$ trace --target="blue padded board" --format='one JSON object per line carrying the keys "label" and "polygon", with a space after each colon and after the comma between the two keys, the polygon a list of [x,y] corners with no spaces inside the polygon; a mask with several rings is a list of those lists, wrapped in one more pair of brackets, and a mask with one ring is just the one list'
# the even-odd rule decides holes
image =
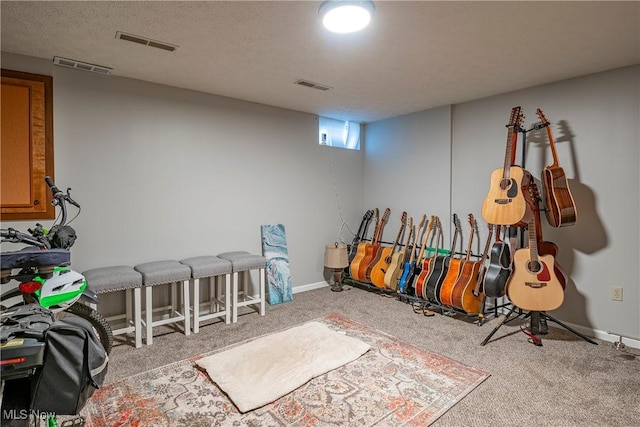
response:
{"label": "blue padded board", "polygon": [[263,256],[266,258],[266,263],[268,303],[272,305],[293,300],[292,288],[289,264],[289,260],[285,232],[285,228],[283,224],[277,224],[273,225],[261,225],[262,245]]}

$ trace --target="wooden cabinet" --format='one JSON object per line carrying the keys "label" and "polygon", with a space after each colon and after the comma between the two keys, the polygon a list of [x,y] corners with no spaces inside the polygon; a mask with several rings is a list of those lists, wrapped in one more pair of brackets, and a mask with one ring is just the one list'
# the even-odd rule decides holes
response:
{"label": "wooden cabinet", "polygon": [[50,203],[51,193],[44,180],[45,175],[54,178],[53,140],[52,77],[2,69],[1,74],[1,122],[0,157],[1,161],[0,176],[0,207],[2,220],[43,219],[54,219],[55,209]]}

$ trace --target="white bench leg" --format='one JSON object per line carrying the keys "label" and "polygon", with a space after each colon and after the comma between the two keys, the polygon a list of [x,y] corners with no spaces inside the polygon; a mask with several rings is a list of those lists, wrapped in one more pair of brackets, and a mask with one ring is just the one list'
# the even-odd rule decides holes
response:
{"label": "white bench leg", "polygon": [[230,316],[231,306],[230,302],[231,300],[231,291],[230,287],[231,273],[225,275],[224,280],[225,292],[224,290],[225,298],[225,324],[230,324],[231,314]]}
{"label": "white bench leg", "polygon": [[265,306],[266,278],[265,280],[266,273],[265,269],[259,269],[260,297],[260,315],[263,316],[265,315]]}
{"label": "white bench leg", "polygon": [[200,314],[200,284],[199,279],[194,279],[193,282],[194,286],[193,295],[193,330],[194,334],[199,332]]}
{"label": "white bench leg", "polygon": [[191,332],[190,317],[190,309],[189,280],[185,280],[182,282],[183,292],[183,303],[184,327],[184,331],[185,335],[189,336]]}
{"label": "white bench leg", "polygon": [[232,300],[233,298],[232,307],[232,323],[237,323],[238,311],[238,273],[234,271],[232,279]]}
{"label": "white bench leg", "polygon": [[133,310],[134,314],[135,343],[135,347],[138,348],[142,347],[142,338],[141,315],[141,288],[138,287],[134,289],[134,306]]}
{"label": "white bench leg", "polygon": [[145,304],[146,310],[145,314],[146,320],[145,319],[146,333],[146,345],[153,345],[152,327],[153,328],[152,322],[153,324],[152,313],[152,286],[146,286],[145,295]]}

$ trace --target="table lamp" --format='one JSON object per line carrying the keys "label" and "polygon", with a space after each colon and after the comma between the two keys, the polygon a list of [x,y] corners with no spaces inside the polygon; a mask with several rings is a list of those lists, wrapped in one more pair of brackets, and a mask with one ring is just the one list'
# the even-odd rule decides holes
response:
{"label": "table lamp", "polygon": [[324,257],[324,266],[329,269],[333,270],[332,278],[330,283],[332,292],[338,292],[342,291],[342,283],[343,269],[349,266],[347,250],[347,245],[335,242],[337,243],[326,245]]}

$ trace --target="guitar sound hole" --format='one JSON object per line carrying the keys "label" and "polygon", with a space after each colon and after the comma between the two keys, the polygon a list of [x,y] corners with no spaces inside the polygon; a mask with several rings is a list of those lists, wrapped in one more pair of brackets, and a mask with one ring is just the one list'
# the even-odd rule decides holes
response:
{"label": "guitar sound hole", "polygon": [[510,188],[512,183],[511,179],[506,179],[506,178],[501,180],[500,185],[501,190],[505,191],[509,189]]}
{"label": "guitar sound hole", "polygon": [[539,273],[542,269],[542,264],[538,261],[529,261],[527,265],[528,270],[533,274],[535,274]]}

